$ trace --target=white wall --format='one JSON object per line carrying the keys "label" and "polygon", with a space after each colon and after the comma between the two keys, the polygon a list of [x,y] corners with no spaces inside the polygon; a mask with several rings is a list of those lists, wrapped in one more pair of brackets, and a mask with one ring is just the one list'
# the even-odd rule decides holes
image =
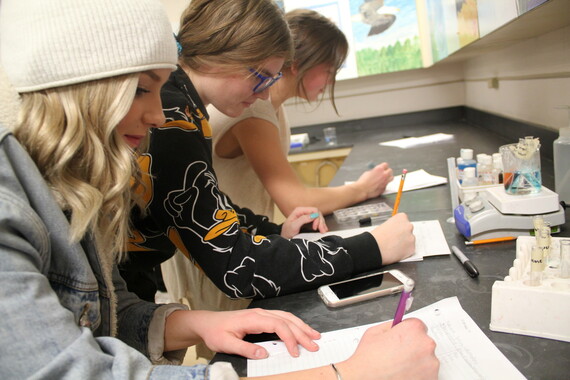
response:
{"label": "white wall", "polygon": [[300,126],[373,117],[463,105],[465,104],[465,85],[463,79],[463,72],[461,64],[451,64],[442,66],[364,77],[336,82],[335,99],[340,116],[336,115],[329,101],[327,96],[318,108],[296,100],[291,100],[286,103],[287,113],[292,126]]}
{"label": "white wall", "polygon": [[[336,91],[337,107],[342,117],[337,117],[327,100],[317,109],[300,103],[288,102],[286,106],[292,126],[300,126],[386,115],[462,105],[514,119],[539,125],[549,129],[557,129],[568,125],[568,112],[554,107],[562,105],[570,105],[570,26],[493,51],[487,52],[464,61],[446,64],[438,64],[429,68],[360,78],[338,82]],[[489,88],[490,78],[498,78],[498,88]]]}
{"label": "white wall", "polygon": [[[555,108],[561,105],[570,105],[570,26],[527,40],[500,50],[467,60],[464,64],[465,90],[466,105],[473,108],[540,125],[550,129],[558,129],[569,124],[568,111]],[[493,77],[498,78],[498,89],[489,88],[487,80]]]}
{"label": "white wall", "polygon": [[190,0],[161,0],[166,9],[167,14],[171,23],[173,31],[177,33],[179,26],[180,17],[183,11],[188,5],[190,2]]}

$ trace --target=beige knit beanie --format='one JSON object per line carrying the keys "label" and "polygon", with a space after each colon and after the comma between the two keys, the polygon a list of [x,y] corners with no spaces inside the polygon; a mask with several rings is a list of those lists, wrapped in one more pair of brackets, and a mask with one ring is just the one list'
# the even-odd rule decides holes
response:
{"label": "beige knit beanie", "polygon": [[176,69],[177,49],[169,21],[159,0],[0,0],[0,63],[16,90],[21,93],[68,85],[125,74],[160,68]]}

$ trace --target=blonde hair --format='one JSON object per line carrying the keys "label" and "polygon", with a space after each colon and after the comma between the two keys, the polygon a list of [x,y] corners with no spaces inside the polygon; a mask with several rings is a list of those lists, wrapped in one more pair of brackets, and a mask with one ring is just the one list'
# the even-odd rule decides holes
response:
{"label": "blonde hair", "polygon": [[130,74],[68,86],[22,94],[22,104],[18,124],[13,133],[29,153],[52,190],[61,207],[70,217],[71,241],[76,242],[91,233],[99,252],[115,260],[123,256],[129,229],[129,212],[132,206],[131,177],[140,179],[134,153],[116,132],[116,127],[130,109],[138,82],[138,74]]}
{"label": "blonde hair", "polygon": [[[307,71],[316,66],[322,64],[330,64],[336,73],[340,69],[348,54],[348,42],[342,31],[329,19],[315,11],[311,10],[298,9],[288,12],[285,17],[292,34],[295,46],[295,51],[293,61],[284,67],[288,68],[292,65],[296,65],[297,70],[296,85],[296,90],[298,94],[304,94],[306,91],[303,84],[303,80]],[[336,80],[333,76],[332,83],[329,87],[330,97],[331,102],[336,113],[338,113],[334,98],[334,91]]]}
{"label": "blonde hair", "polygon": [[182,48],[179,60],[193,70],[198,71],[204,67],[218,67],[229,72],[242,70],[252,67],[256,69],[268,58],[276,57],[290,59],[293,52],[293,45],[290,33],[282,11],[278,7],[273,0],[193,0],[181,16],[180,26],[177,38]]}

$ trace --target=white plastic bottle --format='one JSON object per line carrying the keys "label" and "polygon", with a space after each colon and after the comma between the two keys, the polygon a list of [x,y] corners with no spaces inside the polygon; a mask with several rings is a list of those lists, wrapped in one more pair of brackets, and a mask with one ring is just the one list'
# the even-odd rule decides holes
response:
{"label": "white plastic bottle", "polygon": [[475,172],[475,167],[470,166],[472,167],[466,167],[464,170],[464,175],[463,179],[462,186],[467,187],[473,186],[477,186],[478,185],[478,181]]}
{"label": "white plastic bottle", "polygon": [[485,153],[480,153],[476,155],[476,172],[478,177],[479,177],[480,169],[483,160],[486,155]]}
{"label": "white plastic bottle", "polygon": [[567,204],[570,204],[570,127],[563,128],[560,128],[559,134],[559,138],[554,141],[553,146],[554,171],[555,177],[555,190],[559,195],[559,199]]}
{"label": "white plastic bottle", "polygon": [[476,162],[473,158],[473,150],[471,149],[462,148],[460,151],[460,157],[462,160],[458,162],[458,179],[460,184],[464,183],[463,182],[464,172],[465,168],[470,167],[476,168]]}

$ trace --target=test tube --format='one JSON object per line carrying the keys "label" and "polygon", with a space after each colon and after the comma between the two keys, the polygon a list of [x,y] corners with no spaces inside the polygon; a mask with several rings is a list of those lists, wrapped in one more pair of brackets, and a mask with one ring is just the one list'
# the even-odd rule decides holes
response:
{"label": "test tube", "polygon": [[531,261],[530,281],[529,284],[531,286],[540,286],[542,281],[543,261],[542,253],[543,251],[540,246],[532,246]]}
{"label": "test tube", "polygon": [[540,228],[539,235],[537,238],[537,245],[542,251],[542,262],[543,270],[547,266],[547,262],[550,254],[551,238],[550,231],[551,233],[550,223],[544,221],[544,225]]}
{"label": "test tube", "polygon": [[561,251],[561,247],[559,243],[558,246],[552,242],[552,237],[551,239],[550,250],[547,263],[548,267],[552,269],[558,269],[560,265]]}
{"label": "test tube", "polygon": [[544,225],[544,220],[542,215],[535,215],[533,218],[534,235],[538,240],[540,228]]}
{"label": "test tube", "polygon": [[560,241],[560,277],[566,279],[570,278],[570,240],[565,239]]}

